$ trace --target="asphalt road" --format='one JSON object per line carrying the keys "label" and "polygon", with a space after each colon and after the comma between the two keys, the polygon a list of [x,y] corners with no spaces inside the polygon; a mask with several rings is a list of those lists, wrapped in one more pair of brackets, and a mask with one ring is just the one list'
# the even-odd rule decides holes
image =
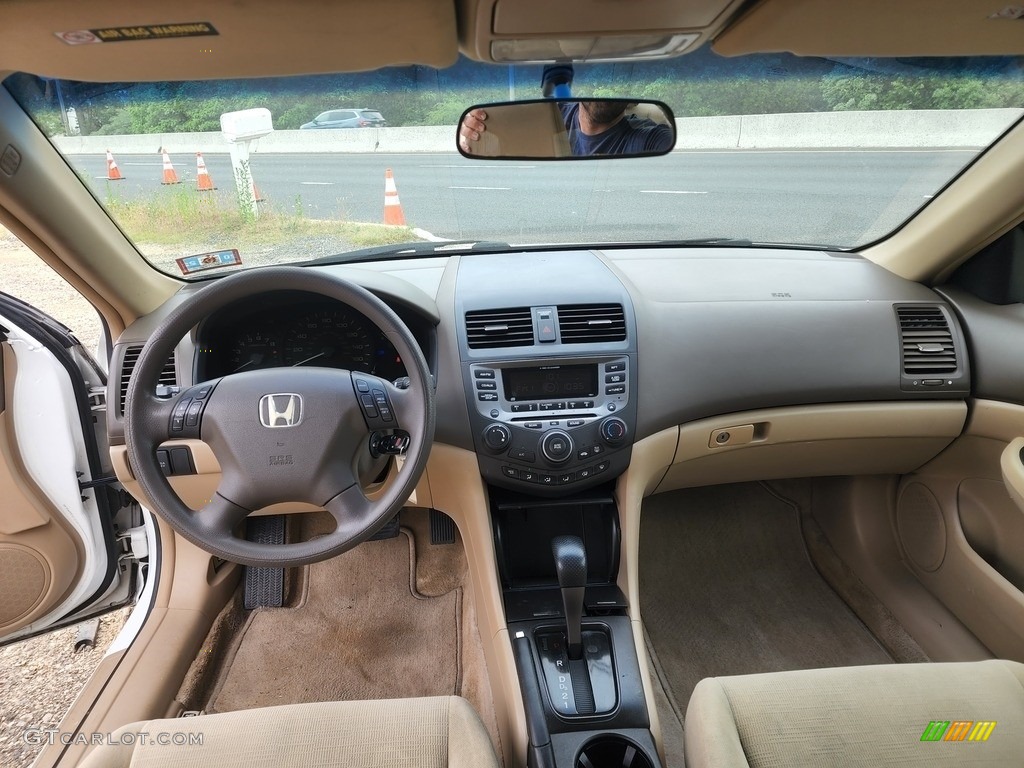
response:
{"label": "asphalt road", "polygon": [[[891,230],[929,199],[975,154],[972,150],[681,151],[661,158],[550,163],[469,161],[457,155],[425,154],[358,155],[344,154],[253,154],[250,167],[267,206],[312,217],[382,222],[384,170],[392,167],[407,223],[446,239],[477,238],[519,243],[720,237],[748,238],[756,241],[810,243],[850,246],[867,243]],[[101,202],[110,194],[125,198],[159,193],[162,170],[159,154],[116,156],[124,181],[107,182],[104,156],[76,156],[70,159],[82,170]],[[234,199],[233,178],[227,155],[205,157],[218,197],[227,206]],[[184,189],[195,189],[195,157],[172,156]]]}

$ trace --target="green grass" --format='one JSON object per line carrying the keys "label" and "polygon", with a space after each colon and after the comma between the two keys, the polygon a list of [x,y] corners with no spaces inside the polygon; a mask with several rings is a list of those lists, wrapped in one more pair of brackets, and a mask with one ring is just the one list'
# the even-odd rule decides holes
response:
{"label": "green grass", "polygon": [[204,194],[192,189],[173,187],[160,190],[148,198],[127,200],[111,194],[106,201],[106,207],[114,219],[135,243],[182,247],[183,254],[194,253],[198,244],[223,244],[218,246],[243,249],[298,245],[312,237],[328,237],[342,242],[350,248],[356,248],[403,243],[420,239],[407,227],[329,219],[310,219],[303,216],[301,201],[296,199],[293,212],[284,212],[261,204],[260,215],[256,220],[244,215],[237,205],[223,205],[210,193]]}

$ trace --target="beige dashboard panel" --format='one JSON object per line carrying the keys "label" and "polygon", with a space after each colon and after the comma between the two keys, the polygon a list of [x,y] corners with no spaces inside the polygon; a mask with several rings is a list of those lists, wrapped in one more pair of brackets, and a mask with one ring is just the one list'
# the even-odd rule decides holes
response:
{"label": "beige dashboard panel", "polygon": [[953,402],[866,403],[805,406],[759,410],[710,418],[682,425],[674,460],[656,492],[704,485],[795,477],[838,475],[901,474],[913,471],[934,457],[960,435],[967,417],[966,403]]}
{"label": "beige dashboard panel", "polygon": [[1010,55],[1024,52],[1024,43],[1019,16],[1012,10],[1020,4],[989,0],[869,0],[854,2],[835,0],[763,0],[718,36],[713,45],[714,51],[725,56],[783,51],[810,56],[886,56],[890,57],[994,55]]}

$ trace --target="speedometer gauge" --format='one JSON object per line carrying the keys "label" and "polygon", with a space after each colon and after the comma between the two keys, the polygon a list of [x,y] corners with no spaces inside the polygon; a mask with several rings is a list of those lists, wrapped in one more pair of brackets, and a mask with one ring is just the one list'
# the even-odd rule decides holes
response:
{"label": "speedometer gauge", "polygon": [[379,335],[374,326],[360,316],[331,309],[322,309],[303,314],[290,323],[285,339],[284,364],[292,366],[313,366],[341,368],[373,373],[376,345],[375,336]]}

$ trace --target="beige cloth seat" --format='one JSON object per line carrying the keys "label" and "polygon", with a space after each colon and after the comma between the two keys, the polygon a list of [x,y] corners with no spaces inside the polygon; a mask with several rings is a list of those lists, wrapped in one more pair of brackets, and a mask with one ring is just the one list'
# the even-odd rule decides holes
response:
{"label": "beige cloth seat", "polygon": [[300,704],[193,717],[133,723],[117,730],[80,765],[84,768],[196,768],[209,766],[219,768],[320,768],[339,765],[348,768],[499,768],[487,731],[467,700],[454,697]]}
{"label": "beige cloth seat", "polygon": [[[1024,766],[1024,665],[1011,661],[992,660],[966,663],[887,665],[824,669],[704,679],[696,686],[689,702],[685,722],[685,752],[687,768],[791,768],[911,766]],[[996,722],[987,741],[969,741],[975,725],[958,727],[953,734],[965,735],[964,741],[921,741],[927,727],[934,721],[954,723]]]}

